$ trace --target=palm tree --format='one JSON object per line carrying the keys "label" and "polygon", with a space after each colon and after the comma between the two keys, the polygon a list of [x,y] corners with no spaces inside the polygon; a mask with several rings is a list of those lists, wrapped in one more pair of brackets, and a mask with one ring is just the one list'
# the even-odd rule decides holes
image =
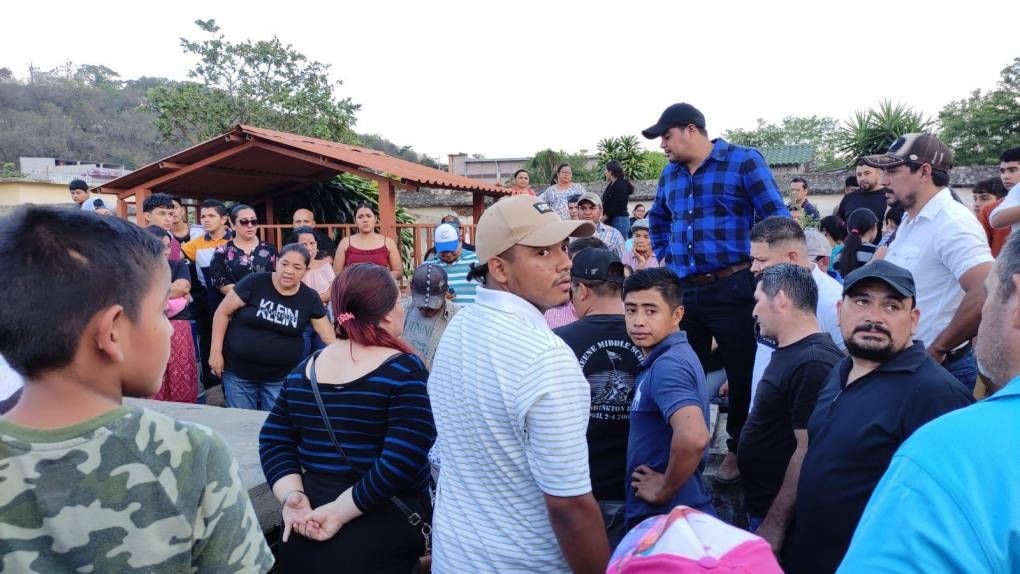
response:
{"label": "palm tree", "polygon": [[600,179],[605,179],[605,168],[609,161],[615,159],[621,163],[625,177],[630,180],[648,179],[648,167],[645,159],[644,152],[641,148],[639,140],[634,136],[629,135],[613,138],[604,138],[597,143],[598,159],[598,174]]}
{"label": "palm tree", "polygon": [[876,107],[866,111],[858,110],[846,121],[839,134],[839,155],[849,165],[854,165],[862,156],[884,153],[897,138],[907,133],[924,132],[934,127],[934,123],[922,113],[902,103],[893,104],[890,100],[885,100]]}

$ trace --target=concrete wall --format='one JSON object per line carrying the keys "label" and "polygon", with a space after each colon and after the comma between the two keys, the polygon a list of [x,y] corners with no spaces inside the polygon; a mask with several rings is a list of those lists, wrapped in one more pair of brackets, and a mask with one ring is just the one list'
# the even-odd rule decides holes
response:
{"label": "concrete wall", "polygon": [[[13,206],[29,203],[42,204],[63,204],[71,202],[67,184],[36,181],[30,181],[18,179],[0,180],[0,205]],[[117,203],[117,195],[100,194],[106,204],[112,208]]]}
{"label": "concrete wall", "polygon": [[[423,188],[417,192],[397,192],[397,205],[408,209],[418,223],[436,223],[446,214],[454,212],[466,223],[471,223],[472,193],[427,189]],[[775,176],[779,188],[784,194],[788,193],[790,178],[803,177],[809,182],[810,200],[817,205],[823,215],[829,215],[838,203],[843,190],[845,178],[853,173],[845,170],[825,173],[780,173]],[[950,184],[958,193],[967,205],[971,205],[972,198],[970,192],[977,181],[998,176],[998,166],[963,166],[952,169]],[[636,190],[631,197],[630,208],[639,203],[649,206],[656,194],[657,180],[633,181]],[[606,186],[605,182],[583,183],[589,191],[601,193]],[[544,190],[545,186],[532,186],[539,193]]]}

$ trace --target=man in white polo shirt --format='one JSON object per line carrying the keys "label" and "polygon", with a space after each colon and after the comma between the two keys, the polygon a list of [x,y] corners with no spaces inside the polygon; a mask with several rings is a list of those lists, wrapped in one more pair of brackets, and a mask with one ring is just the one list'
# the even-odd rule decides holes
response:
{"label": "man in white polo shirt", "polygon": [[571,262],[566,253],[569,237],[588,236],[595,231],[591,221],[563,221],[547,203],[531,196],[521,195],[497,201],[479,220],[475,245],[480,263],[470,274],[482,281],[474,304],[463,308],[449,324],[434,357],[429,382],[429,392],[442,459],[434,518],[433,571],[438,573],[485,572],[604,572],[610,552],[600,512],[591,492],[586,437],[590,399],[590,388],[571,349],[547,327],[542,312],[565,303],[569,295]]}
{"label": "man in white polo shirt", "polygon": [[886,153],[862,158],[866,164],[883,170],[879,185],[890,188],[906,216],[897,229],[885,259],[910,271],[917,286],[916,306],[920,311],[920,321],[914,338],[923,342],[931,355],[970,390],[975,389],[977,366],[970,340],[976,335],[986,294],[984,283],[993,261],[987,239],[981,226],[970,210],[953,199],[948,184],[953,161],[953,152],[932,134],[911,133],[897,139]]}

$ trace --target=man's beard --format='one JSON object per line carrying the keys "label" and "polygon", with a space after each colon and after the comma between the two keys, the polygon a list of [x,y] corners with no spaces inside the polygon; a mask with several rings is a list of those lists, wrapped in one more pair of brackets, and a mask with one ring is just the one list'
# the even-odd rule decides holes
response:
{"label": "man's beard", "polygon": [[[883,363],[887,361],[901,350],[897,348],[892,340],[891,334],[884,326],[876,325],[869,323],[865,323],[855,328],[850,337],[845,338],[845,345],[850,356],[872,362]],[[889,342],[879,347],[869,346],[864,346],[853,341],[853,335],[859,332],[875,332],[883,334],[889,339]]]}

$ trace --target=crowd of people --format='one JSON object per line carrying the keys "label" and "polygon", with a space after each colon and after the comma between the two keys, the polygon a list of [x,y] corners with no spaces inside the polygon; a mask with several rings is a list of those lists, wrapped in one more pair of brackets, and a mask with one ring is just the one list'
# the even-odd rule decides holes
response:
{"label": "crowd of people", "polygon": [[[433,246],[401,294],[398,245],[376,231],[376,214],[365,204],[356,210],[357,232],[334,247],[306,208],[294,213],[291,240],[280,249],[260,240],[255,209],[208,200],[199,205],[200,227],[188,224],[180,199],[154,193],[142,205],[148,228],[95,213],[104,207],[72,183],[77,209],[27,206],[0,220],[0,290],[0,353],[25,382],[0,417],[0,543],[5,565],[19,571],[267,571],[275,563],[281,572],[567,572],[640,571],[658,554],[707,568],[724,565],[756,572],[1008,572],[1020,567],[1020,493],[1009,470],[1018,457],[1020,351],[1020,240],[1008,234],[1020,221],[1020,147],[1002,152],[999,180],[979,183],[970,210],[949,187],[954,153],[932,134],[906,134],[883,153],[862,158],[835,213],[822,217],[803,178],[792,179],[787,202],[759,151],[709,138],[704,114],[686,103],[669,106],[643,136],[657,140],[668,159],[652,205],[627,208],[634,187],[611,161],[602,195],[573,182],[570,165],[560,165],[549,188],[536,196],[526,170],[515,173],[513,193],[484,211],[469,245],[459,218],[447,215],[434,231]],[[282,540],[275,557],[267,547],[227,446],[211,431],[121,402],[123,395],[198,402],[211,376],[222,380],[227,406],[270,411],[258,438],[262,470],[281,508]],[[713,434],[708,367],[721,355],[726,382],[726,453],[712,479],[705,474]],[[708,481],[741,486],[745,513],[708,540],[696,538],[719,525]],[[662,534],[681,518],[697,523],[685,545]]]}

